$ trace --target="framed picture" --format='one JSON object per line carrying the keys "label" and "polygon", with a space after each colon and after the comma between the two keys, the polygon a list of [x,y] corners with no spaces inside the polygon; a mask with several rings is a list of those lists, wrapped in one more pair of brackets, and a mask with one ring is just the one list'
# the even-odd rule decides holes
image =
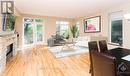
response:
{"label": "framed picture", "polygon": [[99,32],[101,31],[101,16],[98,16],[94,17],[88,18],[84,20],[84,32],[87,33],[93,33],[96,32],[94,33]]}

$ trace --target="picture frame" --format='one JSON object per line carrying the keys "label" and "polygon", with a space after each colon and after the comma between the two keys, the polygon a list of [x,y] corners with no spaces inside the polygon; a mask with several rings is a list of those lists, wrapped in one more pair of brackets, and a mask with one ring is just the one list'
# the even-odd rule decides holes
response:
{"label": "picture frame", "polygon": [[96,17],[92,17],[84,19],[84,33],[94,33],[101,32],[101,16],[94,16]]}

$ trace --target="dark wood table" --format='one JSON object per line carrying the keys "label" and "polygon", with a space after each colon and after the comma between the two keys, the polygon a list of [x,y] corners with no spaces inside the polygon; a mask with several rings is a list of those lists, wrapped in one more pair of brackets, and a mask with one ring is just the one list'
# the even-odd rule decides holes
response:
{"label": "dark wood table", "polygon": [[107,51],[107,53],[115,57],[120,60],[121,58],[125,56],[130,55],[130,49],[120,48],[114,48],[116,49],[111,49]]}
{"label": "dark wood table", "polygon": [[130,61],[128,61],[121,58],[124,57],[128,55],[130,55],[130,49],[120,48],[116,48],[114,49],[108,50],[106,53],[114,57],[116,57],[117,61],[117,65],[121,65],[119,64],[123,63],[127,66],[129,73],[130,71]]}

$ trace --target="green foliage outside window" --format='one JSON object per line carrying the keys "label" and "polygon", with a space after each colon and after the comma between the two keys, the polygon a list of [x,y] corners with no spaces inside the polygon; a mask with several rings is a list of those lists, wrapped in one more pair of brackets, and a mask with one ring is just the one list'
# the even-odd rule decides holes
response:
{"label": "green foliage outside window", "polygon": [[111,33],[111,42],[115,43],[119,43],[121,46],[122,42],[122,20],[114,20],[116,21],[112,21],[112,26],[111,30],[112,28]]}

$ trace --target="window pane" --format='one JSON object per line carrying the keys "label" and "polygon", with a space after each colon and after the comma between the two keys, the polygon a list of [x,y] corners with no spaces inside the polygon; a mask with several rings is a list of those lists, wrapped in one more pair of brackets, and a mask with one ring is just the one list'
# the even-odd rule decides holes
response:
{"label": "window pane", "polygon": [[30,23],[25,23],[24,26],[24,36],[25,40],[24,38],[24,44],[29,44],[33,43],[33,27],[34,25]]}
{"label": "window pane", "polygon": [[57,32],[61,35],[65,34],[66,33],[66,29],[67,31],[69,27],[69,22],[63,21],[57,21],[56,24],[56,32]]}
{"label": "window pane", "polygon": [[38,18],[34,20],[36,21],[34,22],[43,22],[43,19],[39,18]]}
{"label": "window pane", "polygon": [[42,25],[37,25],[37,41],[42,41],[43,39],[43,29]]}
{"label": "window pane", "polygon": [[116,43],[122,44],[122,20],[114,20],[116,21],[112,21],[111,26],[112,26],[111,29],[111,42]]}

